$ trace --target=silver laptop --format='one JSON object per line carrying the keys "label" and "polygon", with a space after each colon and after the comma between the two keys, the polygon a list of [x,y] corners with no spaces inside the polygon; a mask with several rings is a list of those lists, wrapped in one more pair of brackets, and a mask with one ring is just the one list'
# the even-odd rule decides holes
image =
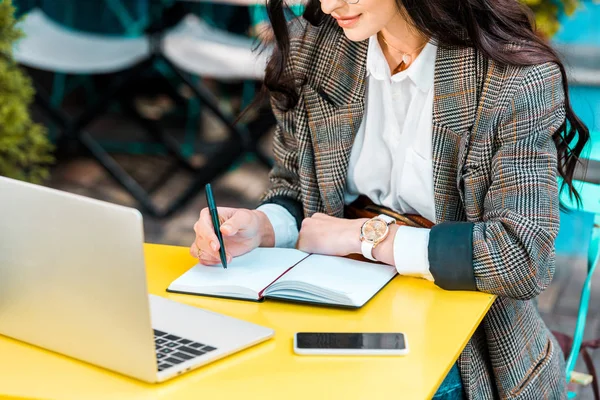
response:
{"label": "silver laptop", "polygon": [[40,186],[0,177],[0,334],[4,335],[148,382],[163,381],[266,340],[274,335],[273,330],[237,319],[147,294],[143,248],[143,224],[141,214],[136,210]]}

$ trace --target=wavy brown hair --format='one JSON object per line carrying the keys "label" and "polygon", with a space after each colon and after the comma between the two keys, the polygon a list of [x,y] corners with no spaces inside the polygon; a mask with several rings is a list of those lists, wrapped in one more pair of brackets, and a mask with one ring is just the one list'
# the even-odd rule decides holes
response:
{"label": "wavy brown hair", "polygon": [[[507,65],[528,66],[551,62],[556,64],[561,72],[565,98],[566,119],[553,137],[557,149],[558,161],[558,173],[563,178],[563,185],[568,186],[569,193],[579,205],[581,200],[573,185],[573,177],[581,154],[589,138],[589,130],[573,111],[569,97],[568,81],[565,68],[558,55],[546,41],[536,33],[533,15],[530,9],[515,0],[396,0],[398,8],[417,30],[436,41],[437,45],[448,46],[474,47],[488,58]],[[290,41],[288,27],[289,12],[283,0],[267,0],[267,10],[273,31],[276,48],[267,66],[264,85],[272,97],[277,108],[287,110],[295,106],[298,100],[298,93],[295,80],[284,73],[290,58]],[[318,27],[328,16],[321,11],[320,0],[308,0],[302,17],[311,24]]]}

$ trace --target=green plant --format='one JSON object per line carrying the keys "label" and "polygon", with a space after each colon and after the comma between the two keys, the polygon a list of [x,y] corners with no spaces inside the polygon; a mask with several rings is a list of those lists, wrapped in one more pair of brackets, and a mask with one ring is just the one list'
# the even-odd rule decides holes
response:
{"label": "green plant", "polygon": [[30,79],[19,67],[13,57],[13,44],[23,35],[16,25],[15,10],[12,4],[12,0],[0,0],[0,175],[22,180],[39,183],[49,176],[48,167],[53,160],[51,153],[52,147],[47,137],[46,130],[43,126],[32,121],[29,112],[29,107],[35,94]]}
{"label": "green plant", "polygon": [[580,3],[580,0],[520,0],[525,4],[531,8],[535,14],[536,24],[540,32],[547,38],[552,37],[557,32],[560,27],[559,17],[563,13],[570,15],[576,10]]}

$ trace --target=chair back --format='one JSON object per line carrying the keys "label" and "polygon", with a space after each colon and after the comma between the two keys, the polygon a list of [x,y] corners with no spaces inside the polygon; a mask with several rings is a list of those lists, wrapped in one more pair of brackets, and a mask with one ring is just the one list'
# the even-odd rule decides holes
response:
{"label": "chair back", "polygon": [[40,9],[51,19],[68,29],[87,33],[105,35],[113,35],[121,37],[138,37],[142,35],[149,22],[150,0],[96,0],[92,1],[70,0],[38,0]]}
{"label": "chair back", "polygon": [[[592,281],[595,270],[600,262],[600,161],[584,159],[586,174],[579,173],[575,185],[581,197],[581,204],[579,208],[574,199],[567,194],[566,188],[561,193],[561,202],[570,210],[578,209],[588,215],[584,219],[588,222],[575,233],[578,240],[582,240],[582,233],[588,243],[587,260],[587,275],[581,291],[580,302],[574,335],[570,337],[560,332],[553,332],[559,341],[567,358],[566,363],[566,372],[567,382],[570,382],[580,353],[582,353],[588,370],[593,376],[594,394],[596,399],[600,399],[600,387],[593,362],[587,349],[598,348],[600,339],[583,342],[591,294]],[[597,150],[593,148],[594,141],[592,141],[592,147],[589,154],[596,155]],[[562,215],[568,218],[569,211]],[[557,244],[562,243],[557,239]],[[599,133],[592,133],[593,136]]]}

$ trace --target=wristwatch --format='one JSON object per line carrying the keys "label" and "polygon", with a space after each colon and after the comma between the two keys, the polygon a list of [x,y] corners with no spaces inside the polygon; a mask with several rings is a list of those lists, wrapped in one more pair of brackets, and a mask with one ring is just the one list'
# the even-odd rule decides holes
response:
{"label": "wristwatch", "polygon": [[388,236],[389,232],[389,225],[396,223],[395,219],[384,214],[381,214],[368,220],[362,225],[360,234],[361,246],[362,255],[370,260],[377,261],[372,254],[374,248]]}

